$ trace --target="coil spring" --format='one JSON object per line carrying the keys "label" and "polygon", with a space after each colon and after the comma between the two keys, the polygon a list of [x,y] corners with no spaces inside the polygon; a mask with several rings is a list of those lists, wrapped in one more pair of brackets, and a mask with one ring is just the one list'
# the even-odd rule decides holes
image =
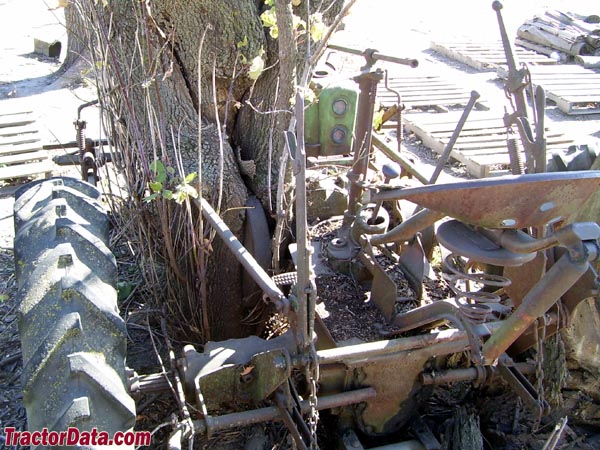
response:
{"label": "coil spring", "polygon": [[[479,290],[471,290],[471,283],[475,283],[485,287],[489,286],[493,287],[502,288],[510,285],[511,283],[509,279],[503,276],[478,272],[474,274],[468,271],[477,264],[472,261],[466,262],[462,256],[455,253],[450,253],[444,260],[445,267],[452,273],[443,275],[449,285],[450,289],[454,292],[457,305],[462,314],[471,321],[476,324],[484,323],[488,318],[492,311],[491,304],[496,304],[501,301],[501,297],[496,293]],[[458,286],[462,282],[466,286],[464,291]]]}
{"label": "coil spring", "polygon": [[82,121],[77,121],[76,124],[76,138],[79,150],[79,154],[80,158],[83,158],[85,151],[85,144],[86,134],[85,130],[86,126],[86,123]]}

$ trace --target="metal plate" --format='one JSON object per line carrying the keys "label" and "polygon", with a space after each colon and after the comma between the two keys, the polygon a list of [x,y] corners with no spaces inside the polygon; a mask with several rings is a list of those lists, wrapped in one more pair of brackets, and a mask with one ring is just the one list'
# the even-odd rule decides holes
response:
{"label": "metal plate", "polygon": [[399,199],[405,199],[433,210],[438,211],[464,222],[483,227],[517,229],[542,225],[565,219],[578,212],[590,195],[600,188],[600,171],[581,171],[579,172],[533,174],[468,181],[385,191],[373,195],[373,201]]}

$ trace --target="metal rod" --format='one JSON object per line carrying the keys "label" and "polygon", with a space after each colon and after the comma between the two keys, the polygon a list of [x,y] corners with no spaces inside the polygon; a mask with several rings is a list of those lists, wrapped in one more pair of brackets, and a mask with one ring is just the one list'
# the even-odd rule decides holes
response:
{"label": "metal rod", "polygon": [[[450,329],[435,333],[431,333],[409,337],[365,343],[318,351],[317,354],[321,365],[340,363],[348,364],[354,361],[362,361],[379,356],[384,356],[393,355],[404,351],[408,351],[431,347],[438,344],[457,343],[461,347],[468,347],[468,338],[465,332],[454,329]],[[473,327],[474,332],[479,336],[489,336],[490,330],[497,329],[502,323],[488,323],[485,328],[479,325]]]}
{"label": "metal rod", "polygon": [[380,235],[373,236],[370,241],[373,246],[394,242],[409,241],[419,232],[434,224],[437,221],[445,217],[445,214],[437,211],[431,210],[426,208],[418,212],[388,232]]}
{"label": "metal rod", "polygon": [[380,53],[375,50],[369,53],[369,50],[360,50],[342,46],[338,45],[329,44],[327,47],[332,50],[336,50],[355,55],[368,57],[376,61],[378,60],[388,62],[404,65],[407,65],[413,68],[418,67],[419,63],[418,59],[410,58],[401,58],[383,54]]}
{"label": "metal rod", "polygon": [[271,278],[258,263],[237,238],[211,206],[205,198],[191,200],[201,210],[204,217],[237,259],[267,296],[276,306],[278,310],[284,308],[287,300],[282,292]]}
{"label": "metal rod", "polygon": [[501,356],[527,329],[538,318],[548,311],[562,296],[588,269],[590,264],[586,261],[581,263],[573,262],[567,252],[552,267],[547,273],[527,294],[523,299],[522,303],[503,323],[502,327],[494,333],[484,344],[482,353],[485,363],[490,364]]}
{"label": "metal rod", "polygon": [[372,144],[391,160],[401,165],[409,174],[413,176],[419,181],[423,184],[428,184],[428,180],[422,175],[418,171],[411,162],[402,157],[401,155],[391,149],[374,134],[372,134]]}
{"label": "metal rod", "polygon": [[509,71],[507,82],[507,87],[510,93],[513,94],[516,105],[516,109],[520,116],[527,117],[527,110],[525,98],[522,88],[522,77],[517,68],[517,61],[515,57],[510,38],[508,36],[502,15],[501,10],[504,7],[500,1],[493,1],[492,7],[496,13],[505,55]]}
{"label": "metal rod", "polygon": [[297,333],[301,351],[306,351],[311,344],[314,327],[314,298],[317,294],[312,292],[311,255],[311,248],[307,228],[306,172],[306,157],[304,145],[304,99],[301,93],[297,91],[295,108],[296,118],[296,131],[298,138],[291,132],[286,132],[285,136],[286,142],[294,161],[294,174],[296,178],[296,230],[297,252],[297,283],[296,296],[298,304],[297,313]]}
{"label": "metal rod", "polygon": [[[199,433],[214,432],[231,428],[250,425],[257,423],[269,421],[282,421],[279,409],[274,406],[229,414],[215,417],[209,416],[202,420],[197,420],[193,422],[195,431]],[[317,406],[318,411],[363,402],[376,396],[376,390],[370,387],[352,391],[320,397]],[[301,402],[302,413],[306,413],[310,411],[310,404],[306,399]]]}
{"label": "metal rod", "polygon": [[412,310],[402,314],[396,315],[392,323],[399,328],[399,331],[408,331],[428,324],[432,324],[441,320],[448,321],[457,328],[465,332],[469,341],[471,352],[476,363],[481,362],[481,343],[474,331],[471,321],[459,313],[459,308],[448,301],[437,301]]}
{"label": "metal rod", "polygon": [[456,142],[459,137],[471,111],[474,107],[481,94],[474,90],[470,93],[470,99],[465,107],[459,120],[437,163],[437,164],[431,177],[428,184],[435,184],[439,176],[448,160]]}
{"label": "metal rod", "polygon": [[353,216],[356,212],[356,207],[361,198],[363,190],[357,183],[360,180],[364,181],[367,173],[369,157],[370,156],[372,135],[372,127],[374,112],[374,102],[376,97],[377,85],[383,78],[383,72],[379,69],[375,70],[377,71],[364,73],[355,78],[359,85],[360,92],[357,109],[356,126],[354,141],[353,144],[354,162],[352,167],[348,173],[350,184],[348,196],[348,213]]}
{"label": "metal rod", "polygon": [[[440,371],[429,373],[421,372],[420,380],[423,385],[440,385],[457,382],[475,380],[479,377],[479,370],[475,367],[468,367],[470,368],[455,369]],[[530,363],[515,363],[515,368],[524,374],[535,374],[536,366]]]}

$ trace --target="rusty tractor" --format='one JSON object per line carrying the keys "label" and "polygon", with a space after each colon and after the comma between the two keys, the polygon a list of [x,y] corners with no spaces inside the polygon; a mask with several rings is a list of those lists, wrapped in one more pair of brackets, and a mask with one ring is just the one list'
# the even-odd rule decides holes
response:
{"label": "rusty tractor", "polygon": [[[517,127],[526,154],[525,164],[514,155],[513,176],[443,183],[425,179],[397,152],[385,151],[397,164],[387,163],[375,177],[368,166],[377,150],[371,141],[375,92],[384,74],[372,64],[387,57],[373,50],[366,51],[367,64],[356,78],[358,93],[348,89],[327,94],[335,115],[316,132],[304,127],[303,97],[296,97],[297,131],[286,135],[296,181],[294,272],[270,275],[235,236],[205,199],[195,201],[205,220],[230,249],[262,292],[263,301],[290,321],[286,332],[267,340],[257,336],[207,343],[200,352],[188,344],[167,373],[138,375],[125,367],[126,328],[117,311],[115,261],[108,247],[108,226],[97,189],[82,181],[60,178],[29,184],[17,192],[15,208],[16,255],[24,365],[24,397],[31,429],[99,428],[111,432],[132,428],[136,419],[132,394],[173,389],[182,404],[193,405],[195,412],[180,419],[168,443],[175,449],[191,434],[210,434],[227,429],[270,421],[284,422],[298,448],[316,448],[318,411],[329,410],[337,419],[343,448],[361,449],[359,439],[391,436],[404,427],[411,427],[414,438],[394,448],[440,448],[434,436],[418,422],[415,412],[427,387],[461,381],[481,386],[503,379],[537,416],[550,412],[536,385],[536,361],[522,355],[569,324],[571,315],[580,302],[597,295],[598,283],[592,263],[600,257],[598,224],[571,220],[600,186],[600,171],[546,172],[543,126],[543,92],[536,93],[538,123],[530,125],[524,96],[525,78],[513,58],[500,15],[501,4],[495,3],[511,70],[506,90],[517,99],[515,110],[506,116],[506,127]],[[387,323],[378,341],[341,343],[333,339],[317,310],[319,295],[315,281],[326,271],[360,274],[371,304],[377,306]],[[306,154],[318,157],[352,153],[346,210],[331,240],[314,242],[307,219]],[[422,287],[434,238],[442,248],[442,265],[451,294],[439,300],[421,300]],[[399,311],[396,283],[381,264],[382,257],[398,262],[418,297],[416,307]],[[400,202],[413,204],[412,211],[392,224],[390,214]],[[396,177],[412,174],[424,184],[405,188]],[[466,355],[451,367],[444,363],[452,355]],[[96,181],[94,167],[83,174],[84,181]],[[415,61],[396,58],[395,62],[416,65]],[[343,120],[353,107],[357,117]]]}

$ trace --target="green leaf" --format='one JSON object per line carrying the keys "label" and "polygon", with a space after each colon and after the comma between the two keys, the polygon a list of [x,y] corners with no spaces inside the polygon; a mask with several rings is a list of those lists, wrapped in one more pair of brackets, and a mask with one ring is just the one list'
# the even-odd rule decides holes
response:
{"label": "green leaf", "polygon": [[196,189],[193,186],[189,185],[183,185],[183,189],[187,195],[193,198],[197,198],[198,197],[198,193]]}
{"label": "green leaf", "polygon": [[275,8],[274,7],[272,8],[267,10],[262,13],[260,17],[264,27],[269,28],[278,26],[277,25],[277,21],[276,17]]}
{"label": "green leaf", "polygon": [[324,38],[327,28],[322,19],[322,13],[316,13],[311,15],[310,25],[310,34],[313,41],[317,42]]}
{"label": "green leaf", "polygon": [[238,42],[237,41],[236,47],[237,45],[237,49],[238,49],[249,46],[248,45],[248,39],[246,35],[245,35],[243,40]]}
{"label": "green leaf", "polygon": [[384,110],[382,109],[378,111],[377,110],[374,114],[373,121],[373,128],[378,131],[381,127],[383,123]]}
{"label": "green leaf", "polygon": [[163,189],[163,185],[161,182],[155,181],[156,182],[151,182],[149,183],[150,189],[154,192],[159,192]]}
{"label": "green leaf", "polygon": [[173,192],[170,190],[166,189],[162,191],[162,197],[168,200],[172,200],[173,198]]}
{"label": "green leaf", "polygon": [[264,3],[267,6],[274,7],[275,5],[275,0],[265,0]]}
{"label": "green leaf", "polygon": [[145,197],[143,200],[144,202],[148,203],[156,199],[160,194],[158,193],[154,193],[150,195]]}
{"label": "green leaf", "polygon": [[293,20],[293,28],[295,31],[302,30],[306,30],[306,22],[296,15],[294,15],[292,16]]}
{"label": "green leaf", "polygon": [[166,172],[171,175],[175,174],[175,170],[172,166],[168,166],[166,169]]}
{"label": "green leaf", "polygon": [[185,201],[186,197],[186,195],[184,191],[178,188],[173,194],[173,198],[177,204],[181,204]]}
{"label": "green leaf", "polygon": [[131,294],[135,288],[135,284],[134,284],[124,281],[117,283],[118,299],[120,301],[126,300]]}
{"label": "green leaf", "polygon": [[265,66],[265,63],[261,56],[256,56],[252,61],[250,67],[248,71],[248,76],[251,80],[255,80],[259,78],[263,71]]}
{"label": "green leaf", "polygon": [[190,183],[197,177],[197,173],[196,172],[192,172],[185,177],[185,181],[186,183]]}
{"label": "green leaf", "polygon": [[155,178],[155,180],[162,183],[166,181],[166,170],[162,162],[158,160],[154,160],[150,165],[150,169],[154,172]]}
{"label": "green leaf", "polygon": [[4,302],[4,301],[8,300],[9,296],[6,294],[0,294],[0,302]]}
{"label": "green leaf", "polygon": [[311,87],[305,87],[307,88],[301,89],[305,102],[305,106],[308,106],[317,101],[317,97],[315,91],[310,88]]}

